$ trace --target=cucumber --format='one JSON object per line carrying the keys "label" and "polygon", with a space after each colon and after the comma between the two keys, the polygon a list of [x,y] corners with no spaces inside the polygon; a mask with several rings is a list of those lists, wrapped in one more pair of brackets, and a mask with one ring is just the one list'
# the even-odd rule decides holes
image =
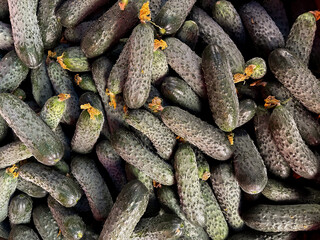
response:
{"label": "cucumber", "polygon": [[95,21],[84,21],[86,22],[79,23],[77,26],[70,28],[65,29],[64,33],[64,37],[68,42],[77,43],[77,44],[81,42],[81,40],[86,33],[90,29],[94,22]]}
{"label": "cucumber", "polygon": [[8,0],[9,9],[10,15],[10,19],[15,48],[17,54],[23,63],[30,68],[36,68],[40,66],[42,62],[44,49],[41,35],[36,13],[37,13],[37,7],[38,1],[30,0],[22,0],[20,1]]}
{"label": "cucumber", "polygon": [[182,42],[189,46],[193,51],[198,41],[199,33],[199,28],[197,24],[195,22],[191,20],[186,20],[188,21],[185,21],[175,36]]}
{"label": "cucumber", "polygon": [[33,229],[25,225],[16,225],[11,229],[8,240],[40,240],[40,239],[36,233],[35,233]]}
{"label": "cucumber", "polygon": [[84,235],[82,239],[83,240],[98,240],[99,236],[99,235],[94,232],[90,230],[86,230]]}
{"label": "cucumber", "polygon": [[36,185],[31,182],[25,180],[20,177],[18,177],[18,180],[17,189],[25,193],[31,197],[36,198],[42,198],[46,196],[47,194],[47,192],[42,188]]}
{"label": "cucumber", "polygon": [[13,95],[24,101],[26,99],[26,95],[25,91],[20,88],[15,89],[12,93]]}
{"label": "cucumber", "polygon": [[138,180],[133,180],[126,184],[118,196],[104,225],[99,237],[100,240],[105,239],[112,240],[125,239],[129,239],[134,230],[135,227],[139,221],[146,209],[148,202],[148,192],[144,185]]}
{"label": "cucumber", "polygon": [[16,141],[9,144],[0,147],[0,169],[3,168],[8,167],[14,164],[19,162],[19,161],[27,159],[33,156],[32,154],[25,145],[25,144],[20,141]]}
{"label": "cucumber", "polygon": [[202,68],[207,89],[209,104],[212,114],[214,120],[218,127],[222,130],[226,132],[230,132],[237,127],[239,116],[239,102],[237,96],[235,85],[233,80],[233,76],[231,70],[227,57],[221,48],[213,45],[209,45],[204,49],[202,56]]}
{"label": "cucumber", "polygon": [[239,10],[239,13],[246,28],[253,42],[255,47],[258,54],[264,57],[268,57],[271,51],[278,48],[284,47],[285,44],[283,36],[279,29],[275,23],[265,10],[257,1],[252,1],[242,6]]}
{"label": "cucumber", "polygon": [[80,74],[75,76],[75,81],[76,83],[82,90],[87,91],[91,91],[95,93],[97,92],[97,90],[93,80],[92,75],[88,73],[83,73],[85,74]]}
{"label": "cucumber", "polygon": [[194,147],[193,150],[195,154],[196,158],[197,165],[198,171],[198,176],[200,180],[206,181],[210,176],[210,167],[204,154],[198,149]]}
{"label": "cucumber", "polygon": [[62,1],[60,0],[56,0],[52,1],[48,0],[40,0],[39,2],[38,11],[37,15],[39,24],[40,31],[44,47],[44,49],[51,49],[57,46],[62,36],[62,26],[60,22],[58,20],[55,14],[55,11],[57,7]]}
{"label": "cucumber", "polygon": [[21,83],[27,77],[29,70],[19,58],[14,50],[13,50],[9,52],[1,59],[0,64],[0,76],[1,80],[0,85],[0,92],[11,92],[17,88]]}
{"label": "cucumber", "polygon": [[102,221],[107,218],[113,204],[113,201],[109,190],[92,159],[84,156],[74,156],[71,162],[71,172],[81,186],[85,193],[89,202],[90,207],[94,218],[98,221]]}
{"label": "cucumber", "polygon": [[284,158],[290,166],[294,172],[301,176],[305,178],[310,179],[314,177],[318,174],[319,170],[319,161],[313,153],[307,146],[304,141],[303,141],[292,116],[288,110],[283,106],[277,106],[273,111],[270,117],[269,126],[274,140],[278,149]]}
{"label": "cucumber", "polygon": [[4,221],[0,223],[0,237],[4,239],[8,239],[10,230],[9,223],[7,224],[8,223]]}
{"label": "cucumber", "polygon": [[6,19],[9,15],[9,9],[7,0],[0,0],[0,18],[1,20]]}
{"label": "cucumber", "polygon": [[136,167],[141,171],[148,175],[152,179],[161,184],[166,185],[174,185],[174,176],[172,167],[161,159],[156,155],[148,150],[140,141],[140,140],[136,138],[134,134],[124,129],[120,129],[112,135],[111,142],[113,147],[120,156],[126,161]]}
{"label": "cucumber", "polygon": [[260,153],[269,172],[276,176],[282,178],[286,178],[290,176],[291,171],[290,167],[283,157],[278,149],[276,144],[273,139],[271,131],[269,129],[270,114],[264,107],[260,106],[257,109],[256,114],[254,118],[254,126],[257,144]]}
{"label": "cucumber", "polygon": [[[1,117],[0,118],[0,142],[4,140],[6,138],[8,131],[9,128],[5,120]],[[1,153],[0,155],[1,156]],[[1,163],[1,160],[0,161]],[[1,159],[1,157],[0,158]]]}
{"label": "cucumber", "polygon": [[150,103],[152,103],[152,100],[156,97],[160,98],[162,101],[162,106],[167,106],[168,104],[167,102],[162,95],[158,89],[152,85],[151,86],[150,93],[148,98],[143,107],[146,110],[150,112],[156,116],[160,118],[161,114],[161,112],[154,112],[149,106]]}
{"label": "cucumber", "polygon": [[56,164],[53,166],[51,167],[55,170],[64,175],[66,175],[70,172],[70,168],[68,164],[69,163],[67,163],[63,160],[60,161]]}
{"label": "cucumber", "polygon": [[230,158],[233,151],[229,142],[226,137],[222,131],[205,122],[193,115],[177,107],[167,106],[161,113],[161,118],[165,125],[173,131],[177,135],[181,137],[192,144],[197,147],[206,154],[211,157],[218,160],[226,160]]}
{"label": "cucumber", "polygon": [[225,53],[229,62],[231,69],[233,74],[238,73],[242,73],[244,69],[244,63],[245,65],[244,59],[241,53],[235,44],[231,39],[215,21],[206,13],[201,9],[197,7],[194,7],[191,12],[190,18],[197,23],[199,27],[200,37],[208,44],[216,45],[220,47]]}
{"label": "cucumber", "polygon": [[165,34],[167,35],[171,35],[176,33],[182,25],[192,8],[196,1],[197,0],[188,0],[181,2],[183,1],[175,0],[168,0],[161,9],[159,13],[157,15],[155,19],[155,23],[165,30]]}
{"label": "cucumber", "polygon": [[152,71],[151,79],[152,83],[156,85],[167,75],[169,71],[169,67],[167,62],[166,55],[159,49],[157,49],[157,50],[153,52],[153,56]]}
{"label": "cucumber", "polygon": [[[64,146],[64,155],[63,159],[67,159],[69,158],[71,153],[70,140],[66,135],[63,130],[60,124],[59,124],[55,130],[54,132],[56,136],[61,142]],[[60,161],[56,164],[57,165]]]}
{"label": "cucumber", "polygon": [[151,18],[153,21],[154,19],[157,15],[161,9],[161,7],[165,4],[167,0],[150,0],[150,4]]}
{"label": "cucumber", "polygon": [[237,127],[239,127],[247,123],[248,122],[255,116],[257,107],[256,103],[252,100],[250,99],[246,99],[239,102],[239,116],[238,120]]}
{"label": "cucumber", "polygon": [[205,210],[205,204],[202,195],[198,178],[198,171],[195,154],[190,146],[186,144],[181,144],[175,154],[174,158],[175,178],[176,178],[181,207],[187,218],[190,222],[196,225],[204,227],[206,225]]}
{"label": "cucumber", "polygon": [[308,204],[286,205],[265,205],[262,204],[252,207],[247,211],[242,214],[242,218],[249,227],[259,231],[268,232],[278,232],[301,231],[306,231],[318,228],[320,219],[320,205],[316,204]]}
{"label": "cucumber", "polygon": [[27,104],[23,102],[18,98],[10,94],[6,93],[0,93],[0,113],[1,115],[19,138],[27,147],[28,149],[38,161],[44,164],[49,165],[53,165],[59,161],[63,156],[64,151],[63,146],[49,127],[29,108]]}
{"label": "cucumber", "polygon": [[289,232],[269,233],[264,233],[250,230],[248,231],[249,230],[238,233],[227,239],[232,240],[256,240],[260,239],[267,240],[289,240],[296,239],[297,235],[297,233],[293,232]]}
{"label": "cucumber", "polygon": [[0,21],[0,49],[3,50],[11,50],[13,47],[13,40],[11,26]]}
{"label": "cucumber", "polygon": [[53,217],[48,206],[44,204],[42,204],[35,207],[32,212],[33,222],[38,232],[43,240],[62,240],[63,238],[64,237],[60,234],[58,237],[59,228],[57,223]]}
{"label": "cucumber", "polygon": [[8,213],[9,219],[11,225],[21,224],[25,224],[30,222],[33,205],[33,201],[32,201],[31,197],[23,193],[17,195],[12,198],[9,205],[9,209]]}
{"label": "cucumber", "polygon": [[71,207],[75,205],[80,198],[82,194],[81,190],[77,183],[72,179],[61,174],[57,171],[49,167],[43,165],[39,163],[34,163],[30,162],[32,163],[27,163],[21,166],[19,170],[19,174],[24,180],[29,181],[41,187],[45,190],[55,199],[61,204],[66,207]]}
{"label": "cucumber", "polygon": [[297,99],[309,110],[318,114],[320,114],[320,100],[318,97],[320,93],[320,83],[303,62],[301,61],[288,51],[284,49],[275,49],[270,55],[268,60],[270,69],[277,79],[290,91],[293,96]]}
{"label": "cucumber", "polygon": [[80,239],[83,237],[86,227],[86,226],[82,219],[73,209],[69,208],[67,208],[61,205],[54,199],[50,196],[48,198],[48,206],[53,216],[59,227],[64,238],[69,239]]}
{"label": "cucumber", "polygon": [[202,98],[206,98],[206,90],[204,80],[201,71],[201,58],[185,44],[178,39],[170,37],[172,38],[166,38],[165,40],[168,46],[164,51],[167,58],[167,61],[171,68],[179,74],[182,79],[186,81],[191,88]]}
{"label": "cucumber", "polygon": [[251,59],[246,62],[245,67],[246,69],[249,65],[253,65],[255,66],[252,75],[250,75],[250,78],[255,79],[260,79],[264,77],[267,72],[267,68],[266,63],[263,58],[256,57]]}
{"label": "cucumber", "polygon": [[241,190],[233,172],[232,164],[228,163],[219,163],[219,165],[214,165],[211,170],[211,175],[210,177],[213,191],[217,199],[225,218],[229,225],[232,230],[237,231],[242,230],[244,223],[239,214],[240,203],[241,199]]}
{"label": "cucumber", "polygon": [[185,81],[179,78],[175,77],[166,77],[162,83],[161,86],[161,92],[164,96],[167,99],[173,103],[187,110],[194,112],[201,112],[203,105],[200,98]]}
{"label": "cucumber", "polygon": [[57,57],[58,61],[63,68],[68,70],[72,72],[85,72],[90,71],[90,68],[88,60],[84,54],[79,46],[75,46],[73,47],[69,47],[65,49],[61,56]]}

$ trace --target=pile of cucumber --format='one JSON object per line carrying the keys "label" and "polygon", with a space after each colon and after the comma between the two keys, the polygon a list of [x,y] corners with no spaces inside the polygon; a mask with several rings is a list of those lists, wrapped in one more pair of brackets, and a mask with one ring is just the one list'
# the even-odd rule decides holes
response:
{"label": "pile of cucumber", "polygon": [[19,240],[79,240],[210,240],[269,240],[320,239],[320,20],[320,2],[311,0],[126,0],[0,0],[0,239]]}

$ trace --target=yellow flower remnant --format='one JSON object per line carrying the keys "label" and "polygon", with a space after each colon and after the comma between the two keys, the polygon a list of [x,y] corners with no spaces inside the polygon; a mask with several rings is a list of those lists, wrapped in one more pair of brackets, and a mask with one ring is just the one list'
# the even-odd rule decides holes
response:
{"label": "yellow flower remnant", "polygon": [[97,109],[91,106],[90,103],[86,103],[88,104],[84,104],[79,107],[82,109],[83,109],[87,110],[90,116],[90,119],[95,120],[95,116],[97,116],[101,114],[101,112]]}
{"label": "yellow flower remnant", "polygon": [[6,172],[10,174],[12,174],[13,178],[17,178],[19,175],[17,171],[18,169],[18,168],[15,164],[9,168],[6,169]]}
{"label": "yellow flower remnant", "polygon": [[154,112],[159,112],[160,110],[160,113],[163,109],[163,107],[161,105],[162,100],[158,97],[154,97],[156,98],[153,98],[151,103],[148,104],[148,107]]}
{"label": "yellow flower remnant", "polygon": [[245,68],[244,73],[245,74],[238,73],[233,76],[234,82],[235,83],[241,82],[246,80],[250,78],[250,76],[254,73],[254,69],[257,67],[254,65],[249,65],[249,66]]}
{"label": "yellow flower remnant", "polygon": [[234,133],[230,132],[227,136],[230,143],[232,146],[234,143]]}
{"label": "yellow flower remnant", "polygon": [[154,188],[161,188],[162,186],[162,185],[154,180],[153,179],[153,184]]}
{"label": "yellow flower remnant", "polygon": [[58,96],[60,102],[61,101],[62,102],[70,98],[72,96],[69,94],[60,93]]}
{"label": "yellow flower remnant", "polygon": [[74,78],[75,81],[78,86],[82,81],[82,78],[78,75],[80,74],[76,74]]}
{"label": "yellow flower remnant", "polygon": [[202,179],[203,181],[207,181],[210,177],[211,173],[210,175],[210,172],[206,172],[202,175]]}
{"label": "yellow flower remnant", "polygon": [[128,113],[128,109],[127,105],[124,105],[123,108],[123,110],[126,116]]}
{"label": "yellow flower remnant", "polygon": [[146,23],[146,22],[151,20],[151,12],[149,6],[149,1],[145,3],[144,3],[140,10],[140,13],[139,18],[141,22],[142,23]]}
{"label": "yellow flower remnant", "polygon": [[116,109],[116,95],[110,91],[108,90],[110,89],[106,89],[106,96],[107,94],[110,98],[109,106],[114,107],[112,108]]}
{"label": "yellow flower remnant", "polygon": [[61,234],[61,230],[59,229],[57,236],[58,238]]}
{"label": "yellow flower remnant", "polygon": [[63,52],[61,56],[57,57],[57,61],[63,69],[71,70],[64,64],[64,62],[63,58],[65,53]]}
{"label": "yellow flower remnant", "polygon": [[167,43],[163,40],[161,40],[155,39],[154,42],[154,51],[155,51],[160,48],[162,49],[160,50],[163,50],[167,48],[168,47]]}
{"label": "yellow flower remnant", "polygon": [[274,107],[280,105],[280,100],[278,100],[273,96],[269,96],[265,99],[264,100],[265,102],[264,107],[267,109],[273,108]]}
{"label": "yellow flower remnant", "polygon": [[318,10],[314,10],[316,11],[308,11],[313,14],[317,22],[320,18],[320,11]]}
{"label": "yellow flower remnant", "polygon": [[176,139],[180,142],[184,143],[185,141],[185,139],[179,136],[177,136]]}
{"label": "yellow flower remnant", "polygon": [[49,64],[51,60],[51,58],[55,58],[57,54],[56,52],[51,52],[53,51],[49,50],[47,56],[46,60],[46,64]]}
{"label": "yellow flower remnant", "polygon": [[120,10],[123,11],[124,11],[126,6],[127,6],[128,2],[128,0],[121,0],[119,3]]}
{"label": "yellow flower remnant", "polygon": [[264,82],[263,79],[259,79],[261,80],[258,80],[250,84],[250,86],[261,86],[265,87],[267,84],[267,82]]}

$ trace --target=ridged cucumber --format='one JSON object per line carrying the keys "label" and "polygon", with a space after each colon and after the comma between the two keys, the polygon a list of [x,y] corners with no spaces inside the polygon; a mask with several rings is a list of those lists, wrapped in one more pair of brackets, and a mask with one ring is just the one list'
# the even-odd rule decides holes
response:
{"label": "ridged cucumber", "polygon": [[90,66],[88,60],[84,54],[79,46],[75,46],[73,47],[69,47],[65,49],[64,50],[61,56],[60,55],[57,59],[61,66],[62,67],[72,72],[85,72],[90,71]]}
{"label": "ridged cucumber", "polygon": [[11,26],[0,21],[0,49],[3,50],[11,50],[13,47],[13,40]]}
{"label": "ridged cucumber", "polygon": [[175,36],[182,42],[186,44],[193,50],[194,50],[196,45],[198,41],[199,33],[199,28],[197,24],[193,21],[192,20],[189,20],[185,21]]}
{"label": "ridged cucumber", "polygon": [[11,229],[10,234],[8,240],[40,240],[40,239],[33,229],[25,225],[16,225]]}
{"label": "ridged cucumber", "polygon": [[20,177],[18,177],[18,180],[17,189],[25,193],[31,197],[36,198],[42,198],[46,196],[47,194],[47,193],[44,189],[33,183],[25,180]]}
{"label": "ridged cucumber", "polygon": [[31,197],[23,193],[22,193],[13,197],[10,202],[8,212],[9,220],[11,225],[21,224],[25,224],[30,222],[33,205],[33,201],[32,201]]}
{"label": "ridged cucumber", "polygon": [[239,102],[239,116],[238,120],[237,127],[239,127],[247,123],[248,122],[255,116],[257,107],[256,103],[252,100],[250,99],[246,99]]}
{"label": "ridged cucumber", "polygon": [[153,56],[152,71],[151,80],[153,84],[157,84],[167,75],[169,71],[169,67],[167,61],[166,56],[162,50],[158,49],[157,50],[153,52]]}

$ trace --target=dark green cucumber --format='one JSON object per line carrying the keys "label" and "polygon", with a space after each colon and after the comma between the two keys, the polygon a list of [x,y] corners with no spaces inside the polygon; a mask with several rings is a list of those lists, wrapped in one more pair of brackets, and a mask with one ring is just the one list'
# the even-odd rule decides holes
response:
{"label": "dark green cucumber", "polygon": [[208,162],[204,154],[198,149],[194,147],[193,150],[195,154],[196,158],[197,165],[198,171],[198,176],[200,180],[206,181],[210,176],[210,167]]}
{"label": "dark green cucumber", "polygon": [[13,50],[9,52],[1,59],[0,64],[0,76],[1,80],[0,85],[0,92],[11,92],[17,88],[23,80],[27,77],[29,70],[19,58],[14,50]]}
{"label": "dark green cucumber", "polygon": [[144,134],[150,139],[157,151],[158,155],[166,160],[170,158],[173,153],[174,148],[176,144],[176,139],[175,135],[171,131],[171,130],[166,127],[162,121],[152,114],[145,110],[136,109],[138,110],[133,110],[129,112],[126,116],[126,122],[131,126],[135,128]]}
{"label": "dark green cucumber", "polygon": [[[5,120],[1,117],[0,118],[0,142],[5,139],[6,136],[8,132],[9,127],[8,126]],[[1,153],[0,155],[1,156]],[[1,160],[0,161],[1,163]],[[1,157],[0,158],[1,159]]]}
{"label": "dark green cucumber", "polygon": [[11,229],[8,240],[40,240],[40,239],[33,229],[25,225],[16,225]]}
{"label": "dark green cucumber", "polygon": [[55,14],[55,11],[57,7],[61,2],[61,0],[56,0],[52,1],[48,0],[40,0],[39,2],[38,11],[37,15],[39,24],[40,31],[42,38],[44,49],[51,49],[57,46],[62,36],[62,26],[60,22],[58,20]]}
{"label": "dark green cucumber", "polygon": [[242,229],[244,225],[244,223],[239,214],[240,203],[241,197],[241,190],[233,172],[232,164],[228,163],[221,163],[212,167],[211,172],[211,177],[210,177],[214,193],[217,199],[225,218],[229,225],[232,230],[238,231]]}
{"label": "dark green cucumber", "polygon": [[235,148],[233,161],[235,176],[240,186],[243,191],[249,194],[258,194],[263,190],[266,185],[268,180],[267,175],[267,171],[262,158],[260,154],[253,141],[245,130],[239,129],[235,130],[234,145]]}
{"label": "dark green cucumber", "polygon": [[78,96],[74,89],[72,82],[72,79],[66,70],[62,69],[62,68],[59,64],[55,62],[50,62],[47,69],[48,70],[48,74],[55,91],[58,94],[63,93],[67,93],[71,95],[67,102],[66,107],[65,113],[63,117],[63,121],[70,125],[74,124],[79,116],[80,112],[80,110],[78,102]]}
{"label": "dark green cucumber", "polygon": [[165,107],[161,114],[161,118],[164,123],[168,127],[176,134],[197,147],[202,151],[211,157],[220,160],[226,160],[230,158],[233,152],[230,144],[226,137],[222,131],[205,122],[193,115],[177,107],[169,106]]}
{"label": "dark green cucumber", "polygon": [[181,41],[186,44],[193,50],[194,50],[196,45],[198,41],[199,33],[199,28],[197,24],[194,21],[190,20],[186,20],[179,30],[175,36]]}
{"label": "dark green cucumber", "polygon": [[82,219],[73,209],[69,208],[67,208],[59,204],[55,199],[50,196],[48,198],[48,205],[52,214],[54,219],[55,219],[64,238],[69,239],[73,239],[75,240],[80,239],[83,237],[86,227],[86,226]]}
{"label": "dark green cucumber", "polygon": [[269,172],[273,174],[282,178],[286,178],[290,176],[291,171],[290,167],[283,157],[278,149],[276,144],[273,139],[272,135],[269,129],[270,114],[264,107],[260,106],[257,109],[256,114],[254,118],[254,126],[257,144],[260,154],[263,159],[266,166]]}
{"label": "dark green cucumber", "polygon": [[203,106],[200,98],[199,97],[184,80],[174,77],[166,77],[162,83],[161,86],[161,92],[164,96],[167,99],[173,103],[178,105],[187,110],[189,110],[193,112],[201,112],[201,110]]}
{"label": "dark green cucumber", "polygon": [[97,90],[93,80],[92,75],[88,73],[83,73],[85,74],[79,74],[76,78],[75,76],[75,81],[76,83],[82,90],[87,91],[91,91],[95,93],[97,92]]}
{"label": "dark green cucumber", "polygon": [[133,180],[124,186],[124,187],[118,196],[104,225],[99,238],[100,240],[105,239],[112,240],[125,239],[129,239],[134,230],[135,227],[144,213],[146,209],[148,202],[148,192],[145,186],[138,180]]}
{"label": "dark green cucumber", "polygon": [[235,44],[231,39],[215,21],[206,13],[201,9],[197,7],[194,7],[191,12],[191,19],[197,23],[199,27],[200,36],[207,44],[211,44],[219,46],[224,51],[227,56],[233,74],[238,73],[242,73],[244,68],[244,59],[241,53]]}
{"label": "dark green cucumber", "polygon": [[246,62],[245,67],[248,67],[249,65],[253,65],[255,66],[252,75],[250,75],[250,78],[255,79],[260,79],[265,76],[265,75],[267,72],[267,68],[266,63],[263,58],[256,57],[251,59]]}
{"label": "dark green cucumber", "polygon": [[161,159],[155,154],[149,151],[140,141],[134,134],[124,129],[120,129],[116,132],[115,132],[111,139],[112,145],[116,151],[124,160],[133,165],[148,175],[152,179],[161,184],[166,185],[170,185],[174,184],[174,176],[172,167]]}
{"label": "dark green cucumber", "polygon": [[253,42],[258,54],[264,57],[268,57],[269,54],[272,50],[283,47],[285,43],[283,36],[279,29],[275,23],[265,10],[259,3],[255,1],[251,1],[240,8],[239,13],[246,28]]}
{"label": "dark green cucumber", "polygon": [[182,79],[186,81],[191,88],[202,98],[206,98],[206,90],[204,80],[201,71],[201,58],[185,44],[178,39],[173,37],[167,38],[165,40],[168,46],[164,51],[167,58],[167,61],[171,68],[179,74]]}
{"label": "dark green cucumber", "polygon": [[25,180],[29,181],[41,187],[45,190],[54,198],[60,203],[64,206],[71,207],[75,205],[80,198],[82,194],[81,190],[77,183],[72,179],[61,174],[57,171],[49,167],[43,165],[39,163],[26,163],[20,167],[19,171],[19,175]]}
{"label": "dark green cucumber", "polygon": [[42,62],[44,49],[41,35],[37,17],[37,7],[38,1],[30,0],[22,0],[20,1],[8,0],[9,9],[10,15],[10,19],[15,48],[17,54],[23,63],[30,68],[36,68],[40,66]]}
{"label": "dark green cucumber", "polygon": [[233,80],[233,76],[231,70],[227,57],[223,50],[217,46],[213,45],[208,45],[203,52],[202,57],[202,68],[206,85],[209,103],[213,118],[218,127],[222,130],[226,132],[230,132],[237,127],[239,115],[239,102],[237,96],[235,85]]}
{"label": "dark green cucumber", "polygon": [[195,154],[192,149],[190,145],[184,144],[179,146],[179,147],[175,154],[174,159],[175,177],[177,182],[178,192],[180,199],[180,203],[183,211],[186,215],[187,219],[194,224],[200,226],[204,227],[206,225],[205,212],[205,204],[202,195],[199,182],[198,171]]}
{"label": "dark green cucumber", "polygon": [[163,52],[163,51],[159,49],[153,52],[153,56],[152,71],[151,80],[153,84],[157,84],[167,75],[169,71],[169,67],[167,61],[166,56]]}
{"label": "dark green cucumber", "polygon": [[66,175],[70,172],[70,168],[68,164],[69,163],[67,163],[63,160],[60,161],[56,164],[53,166],[51,167],[55,170],[61,173],[61,174]]}
{"label": "dark green cucumber", "polygon": [[3,50],[11,50],[13,47],[13,40],[11,26],[0,21],[0,49]]}
{"label": "dark green cucumber", "polygon": [[22,142],[26,145],[28,149],[38,161],[44,164],[49,165],[53,165],[59,161],[63,156],[64,149],[62,143],[57,139],[55,135],[52,131],[32,110],[27,104],[23,102],[18,98],[10,94],[6,93],[0,93],[0,113],[5,120]]}
{"label": "dark green cucumber", "polygon": [[304,64],[308,66],[310,55],[317,26],[316,25],[316,18],[312,13],[308,12],[300,15],[295,21],[291,29],[286,42],[285,48],[287,49],[303,62]]}
{"label": "dark green cucumber", "polygon": [[8,213],[9,219],[11,225],[21,224],[25,224],[30,222],[33,205],[33,201],[32,201],[31,197],[23,193],[22,193],[13,197],[10,202],[9,207]]}
{"label": "dark green cucumber", "polygon": [[72,159],[71,166],[71,172],[81,186],[85,193],[89,202],[90,207],[94,217],[98,221],[102,221],[107,218],[113,204],[113,201],[109,190],[107,186],[99,172],[93,160],[87,157],[83,156],[76,156]]}
{"label": "dark green cucumber", "polygon": [[267,240],[291,240],[296,239],[297,235],[297,233],[293,232],[289,232],[269,233],[264,233],[256,231],[249,230],[238,233],[227,239],[230,240],[256,240],[260,239]]}
{"label": "dark green cucumber", "polygon": [[213,239],[220,240],[224,240],[228,236],[229,228],[228,230],[228,225],[226,221],[218,203],[214,195],[210,186],[206,182],[202,181],[200,181],[201,190],[205,205],[205,209],[206,223],[205,229],[209,236]]}
{"label": "dark green cucumber", "polygon": [[64,237],[60,234],[58,237],[59,229],[58,225],[57,223],[53,217],[51,212],[47,205],[43,204],[42,204],[35,207],[32,214],[33,222],[38,232],[42,238],[44,240],[62,240]]}
{"label": "dark green cucumber", "polygon": [[65,39],[69,42],[76,43],[80,43],[83,37],[90,28],[94,22],[95,21],[86,21],[84,22],[83,22],[74,27],[65,29],[64,34]]}
{"label": "dark green cucumber", "polygon": [[1,20],[6,19],[9,15],[9,9],[7,0],[0,0],[0,18]]}
{"label": "dark green cucumber", "polygon": [[124,85],[123,94],[124,100],[126,104],[129,108],[140,108],[146,101],[149,95],[150,91],[151,84],[152,66],[153,59],[154,37],[153,28],[152,30],[151,26],[145,23],[142,23],[135,27],[132,33],[132,38],[129,39],[131,49],[130,53],[127,79]]}
{"label": "dark green cucumber", "polygon": [[26,93],[23,89],[19,88],[15,89],[12,93],[13,95],[24,101],[26,98]]}
{"label": "dark green cucumber", "polygon": [[46,196],[47,194],[47,192],[42,188],[37,185],[34,184],[34,183],[27,181],[20,177],[18,177],[18,180],[17,189],[25,193],[31,197],[36,198],[42,198]]}
{"label": "dark green cucumber", "polygon": [[250,99],[246,99],[239,102],[239,116],[238,120],[237,127],[239,127],[245,124],[251,120],[255,115],[257,107],[256,103],[252,100]]}
{"label": "dark green cucumber", "polygon": [[188,0],[184,1],[174,0],[168,0],[161,9],[159,13],[157,15],[155,19],[155,23],[165,30],[165,34],[167,35],[171,35],[177,32],[184,22],[196,1],[197,0]]}
{"label": "dark green cucumber", "polygon": [[72,47],[69,47],[65,49],[61,56],[61,65],[64,65],[64,68],[72,72],[85,72],[90,71],[90,66],[88,60],[82,51],[80,47],[76,46]]}
{"label": "dark green cucumber", "polygon": [[20,141],[17,141],[0,147],[0,169],[3,168],[8,167],[22,160],[32,157],[32,154],[28,149],[25,144]]}
{"label": "dark green cucumber", "polygon": [[294,172],[303,177],[309,179],[314,177],[319,171],[319,161],[312,151],[310,150],[302,139],[296,124],[292,116],[288,110],[283,106],[277,106],[273,111],[270,117],[269,126],[274,140],[278,149],[284,158],[290,166]]}
{"label": "dark green cucumber", "polygon": [[259,231],[268,232],[278,232],[301,231],[306,231],[319,228],[320,218],[320,205],[316,204],[309,204],[287,205],[265,205],[261,204],[251,208],[247,211],[242,214],[242,217],[244,221],[249,227]]}

